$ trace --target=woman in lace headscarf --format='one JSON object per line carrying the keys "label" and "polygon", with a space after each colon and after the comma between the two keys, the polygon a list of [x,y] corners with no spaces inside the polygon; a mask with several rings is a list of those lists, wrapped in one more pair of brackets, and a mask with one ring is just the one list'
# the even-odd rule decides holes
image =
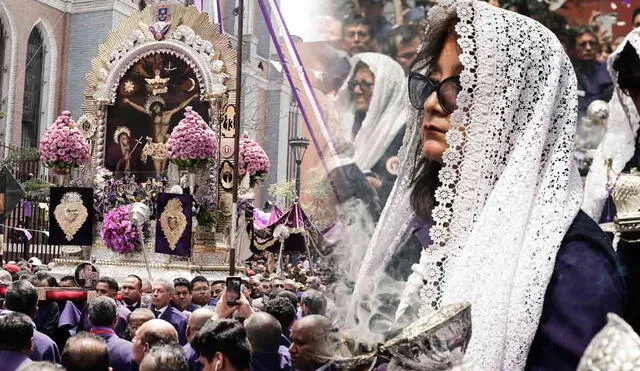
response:
{"label": "woman in lace headscarf", "polygon": [[339,159],[331,162],[329,177],[335,193],[337,221],[333,227],[325,233],[325,240],[331,248],[331,258],[338,276],[347,281],[347,286],[352,285],[382,209],[395,181],[399,162],[397,155],[404,136],[408,110],[407,83],[402,67],[390,57],[376,53],[361,53],[350,59],[352,67],[347,79],[337,94],[332,120]]}
{"label": "woman in lace headscarf", "polygon": [[397,153],[402,143],[406,122],[405,112],[408,104],[406,94],[406,81],[402,67],[390,57],[376,53],[361,53],[351,59],[352,70],[348,78],[338,92],[335,105],[335,110],[339,116],[337,134],[342,142],[352,142],[354,151],[351,158],[361,171],[370,178],[370,182],[376,189],[380,203],[383,207],[395,181],[398,161]]}
{"label": "woman in lace headscarf", "polygon": [[[607,120],[607,133],[597,150],[585,183],[585,194],[582,209],[595,220],[604,223],[613,221],[616,211],[609,193],[621,172],[628,172],[633,168],[640,168],[640,145],[637,140],[640,126],[640,29],[636,29],[627,35],[616,51],[609,56],[608,65],[615,87],[612,99],[609,103],[609,116]],[[640,233],[620,233],[617,249],[621,262],[629,295],[629,301],[625,318],[636,331],[640,331],[640,295],[636,295],[640,282],[640,245],[639,241]],[[606,164],[608,159],[612,160],[610,171]]]}
{"label": "woman in lace headscarf", "polygon": [[574,369],[589,340],[605,325],[607,312],[620,313],[625,294],[613,251],[599,227],[580,209],[582,197],[579,175],[572,161],[577,113],[576,79],[570,61],[556,37],[547,29],[529,18],[474,0],[442,0],[429,13],[427,36],[409,79],[410,97],[415,116],[407,129],[399,174],[361,267],[346,320],[367,336],[372,334],[380,317],[389,318],[389,299],[378,299],[378,292],[389,293],[379,284],[389,278],[383,271],[409,237],[421,235],[422,249],[404,288],[396,314],[396,324],[401,325],[453,303],[471,302],[473,332],[466,356],[480,370],[523,369]]}

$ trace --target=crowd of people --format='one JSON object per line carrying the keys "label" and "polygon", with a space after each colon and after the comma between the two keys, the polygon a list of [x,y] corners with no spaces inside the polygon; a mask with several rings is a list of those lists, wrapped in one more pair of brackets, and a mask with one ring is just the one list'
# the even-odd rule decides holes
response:
{"label": "crowd of people", "polygon": [[318,277],[309,275],[308,260],[303,256],[281,276],[269,274],[265,262],[257,261],[247,267],[246,275],[242,275],[241,298],[233,303],[226,299],[226,280],[209,280],[203,277],[145,280],[131,274],[119,282],[109,277],[100,277],[95,288],[95,298],[84,301],[57,302],[38,299],[37,287],[77,287],[74,277],[68,275],[56,280],[37,259],[7,263],[0,272],[0,283],[6,287],[3,310],[0,314],[0,363],[2,370],[110,370],[117,371],[142,370],[315,370],[330,362],[340,344],[338,333],[328,316],[330,301],[324,294],[325,288]]}

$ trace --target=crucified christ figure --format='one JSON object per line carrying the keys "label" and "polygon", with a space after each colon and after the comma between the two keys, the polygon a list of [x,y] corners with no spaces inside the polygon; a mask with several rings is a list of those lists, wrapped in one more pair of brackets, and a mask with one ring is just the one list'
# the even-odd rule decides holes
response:
{"label": "crucified christ figure", "polygon": [[148,99],[144,107],[137,104],[126,98],[122,101],[140,112],[150,116],[153,124],[153,136],[152,141],[148,141],[143,149],[142,160],[146,162],[147,155],[152,156],[155,175],[158,178],[167,165],[167,150],[165,144],[168,138],[168,134],[171,120],[174,114],[181,111],[193,101],[199,95],[195,94],[173,109],[167,110],[164,100],[158,96],[153,96]]}

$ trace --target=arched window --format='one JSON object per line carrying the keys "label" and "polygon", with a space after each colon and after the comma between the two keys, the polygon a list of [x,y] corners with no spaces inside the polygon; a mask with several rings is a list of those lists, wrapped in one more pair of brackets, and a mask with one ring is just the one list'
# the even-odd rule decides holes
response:
{"label": "arched window", "polygon": [[43,80],[44,58],[45,53],[43,39],[41,33],[36,26],[30,34],[28,41],[25,74],[22,124],[22,138],[21,143],[22,147],[36,147],[39,139],[39,131],[42,101],[41,103]]}

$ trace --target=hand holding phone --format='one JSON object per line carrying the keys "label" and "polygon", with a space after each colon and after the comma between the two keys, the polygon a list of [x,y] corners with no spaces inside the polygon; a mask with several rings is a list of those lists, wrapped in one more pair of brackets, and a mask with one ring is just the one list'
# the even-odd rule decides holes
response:
{"label": "hand holding phone", "polygon": [[236,277],[230,276],[226,278],[226,299],[228,305],[233,306],[237,305],[240,298],[241,292],[241,277]]}

